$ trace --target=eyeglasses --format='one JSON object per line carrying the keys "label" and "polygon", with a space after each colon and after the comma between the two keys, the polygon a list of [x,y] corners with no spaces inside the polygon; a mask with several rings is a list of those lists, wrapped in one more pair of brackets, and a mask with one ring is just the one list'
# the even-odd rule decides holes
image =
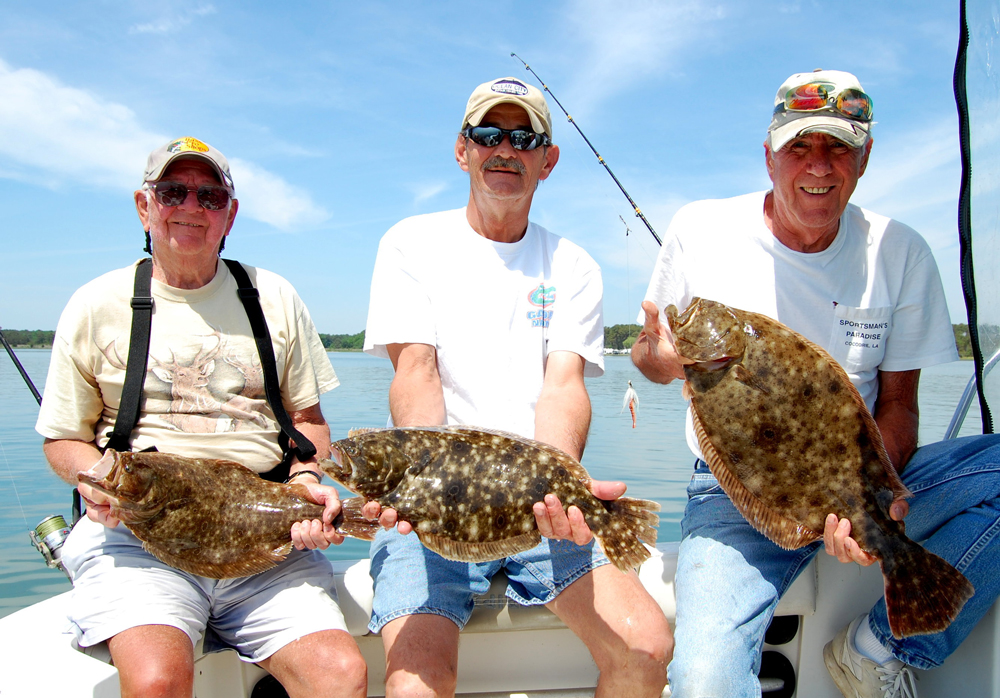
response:
{"label": "eyeglasses", "polygon": [[495,147],[500,145],[505,135],[509,138],[510,144],[515,150],[524,151],[529,151],[541,146],[549,146],[552,142],[548,135],[536,133],[526,129],[514,129],[510,130],[491,126],[468,126],[462,131],[462,135],[485,147]]}
{"label": "eyeglasses", "polygon": [[836,85],[818,82],[805,84],[788,91],[783,101],[774,108],[774,114],[785,111],[815,111],[831,108],[850,118],[863,121],[871,121],[873,113],[873,103],[871,98],[859,89],[847,88],[835,93]]}
{"label": "eyeglasses", "polygon": [[195,192],[198,204],[206,210],[216,211],[224,209],[230,201],[230,193],[227,188],[217,185],[204,185],[195,189],[189,188],[183,183],[171,181],[159,181],[154,183],[147,182],[146,186],[152,190],[157,201],[164,206],[178,206],[184,202],[189,192]]}

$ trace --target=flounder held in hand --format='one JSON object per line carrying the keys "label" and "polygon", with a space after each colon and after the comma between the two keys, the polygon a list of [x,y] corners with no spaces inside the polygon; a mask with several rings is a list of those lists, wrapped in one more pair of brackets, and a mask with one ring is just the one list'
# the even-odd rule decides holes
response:
{"label": "flounder held in hand", "polygon": [[624,497],[613,501],[600,500],[591,494],[589,474],[575,459],[552,446],[507,433],[455,426],[449,427],[356,430],[332,445],[333,461],[320,461],[321,469],[345,487],[398,512],[399,519],[410,523],[423,545],[446,558],[471,563],[503,558],[535,547],[541,539],[531,507],[548,493],[557,494],[564,506],[577,505],[608,558],[622,571],[636,567],[651,555],[640,540],[655,546],[658,503]]}
{"label": "flounder held in hand", "polygon": [[[305,487],[267,482],[251,470],[234,461],[194,458],[159,452],[119,453],[109,449],[91,471],[78,473],[78,479],[113,498],[111,512],[141,540],[144,548],[164,563],[196,575],[219,579],[241,577],[269,570],[285,558],[292,549],[290,530],[294,522],[322,518],[323,507],[307,500]],[[340,534],[372,540],[378,523],[366,521],[361,514],[362,498],[353,498],[342,502],[343,510],[333,523]]]}
{"label": "flounder held in hand", "polygon": [[940,632],[952,622],[975,589],[953,566],[904,536],[904,524],[890,519],[889,506],[896,497],[909,495],[888,458],[877,426],[843,368],[824,350],[773,319],[696,297],[682,315],[672,305],[665,310],[678,354],[695,362],[684,367],[695,427],[702,453],[724,491],[751,525],[781,547],[791,550],[822,538],[826,516],[831,513],[851,521],[853,537],[863,550],[879,560],[884,578],[889,624],[895,638]]}

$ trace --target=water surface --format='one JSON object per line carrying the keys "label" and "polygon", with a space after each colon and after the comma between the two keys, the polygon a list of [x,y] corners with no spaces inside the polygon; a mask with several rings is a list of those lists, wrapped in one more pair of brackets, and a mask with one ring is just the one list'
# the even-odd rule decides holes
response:
{"label": "water surface", "polygon": [[[694,462],[683,435],[684,402],[678,381],[668,386],[653,385],[640,375],[627,356],[607,356],[605,377],[587,380],[593,411],[591,431],[583,462],[594,478],[624,480],[631,495],[655,500],[662,506],[659,540],[679,540],[686,484]],[[28,538],[27,531],[48,515],[61,514],[70,520],[70,487],[52,473],[41,454],[41,438],[33,430],[38,407],[8,356],[0,356],[0,573],[0,617],[71,587],[60,571],[48,569]],[[343,385],[323,396],[321,404],[334,439],[345,436],[350,428],[385,426],[388,414],[387,396],[392,374],[390,362],[358,353],[330,353],[330,357]],[[920,390],[921,444],[941,439],[952,413],[972,371],[972,362],[955,362],[923,371]],[[38,388],[43,389],[50,351],[25,349],[16,352]],[[351,540],[327,552],[332,559],[349,559],[367,556],[368,543]],[[622,403],[630,379],[640,398],[636,429]],[[974,405],[962,431],[963,435],[981,431],[978,410]]]}

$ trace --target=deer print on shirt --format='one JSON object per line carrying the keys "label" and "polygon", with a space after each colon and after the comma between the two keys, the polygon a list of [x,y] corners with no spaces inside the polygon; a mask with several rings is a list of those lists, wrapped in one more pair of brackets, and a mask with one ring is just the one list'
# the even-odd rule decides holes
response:
{"label": "deer print on shirt", "polygon": [[[213,433],[267,428],[267,420],[263,412],[267,407],[266,400],[254,397],[263,394],[263,378],[255,345],[250,345],[250,358],[241,355],[232,347],[228,337],[215,330],[190,360],[179,359],[172,349],[168,349],[169,359],[150,352],[149,371],[161,382],[169,385],[170,395],[169,405],[156,404],[166,402],[147,399],[146,410],[160,413],[162,419],[181,431],[191,433]],[[126,370],[117,348],[116,339],[101,351],[114,367]],[[232,370],[228,381],[216,375],[221,361],[232,367],[242,376],[241,385],[233,385]],[[151,395],[156,393],[147,387],[146,394]]]}

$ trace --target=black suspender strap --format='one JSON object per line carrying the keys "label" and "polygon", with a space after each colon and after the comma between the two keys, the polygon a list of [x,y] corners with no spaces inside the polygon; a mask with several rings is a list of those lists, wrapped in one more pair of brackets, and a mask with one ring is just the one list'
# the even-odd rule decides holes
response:
{"label": "black suspender strap", "polygon": [[117,417],[112,435],[105,447],[118,451],[130,451],[130,435],[138,420],[144,382],[147,368],[153,303],[151,291],[152,260],[147,258],[140,261],[136,269],[134,284],[134,294],[131,300],[132,314],[131,336],[124,383]]}
{"label": "black suspender strap", "polygon": [[286,449],[286,456],[280,465],[263,475],[268,480],[282,481],[287,477],[290,464],[289,456],[293,454],[303,461],[312,458],[316,453],[316,449],[312,442],[295,428],[282,402],[277,374],[277,368],[269,332],[259,300],[259,292],[253,285],[247,273],[241,264],[235,260],[223,259],[237,282],[239,297],[243,304],[252,329],[257,346],[264,378],[264,386],[266,399],[285,437],[294,441],[294,450]]}

